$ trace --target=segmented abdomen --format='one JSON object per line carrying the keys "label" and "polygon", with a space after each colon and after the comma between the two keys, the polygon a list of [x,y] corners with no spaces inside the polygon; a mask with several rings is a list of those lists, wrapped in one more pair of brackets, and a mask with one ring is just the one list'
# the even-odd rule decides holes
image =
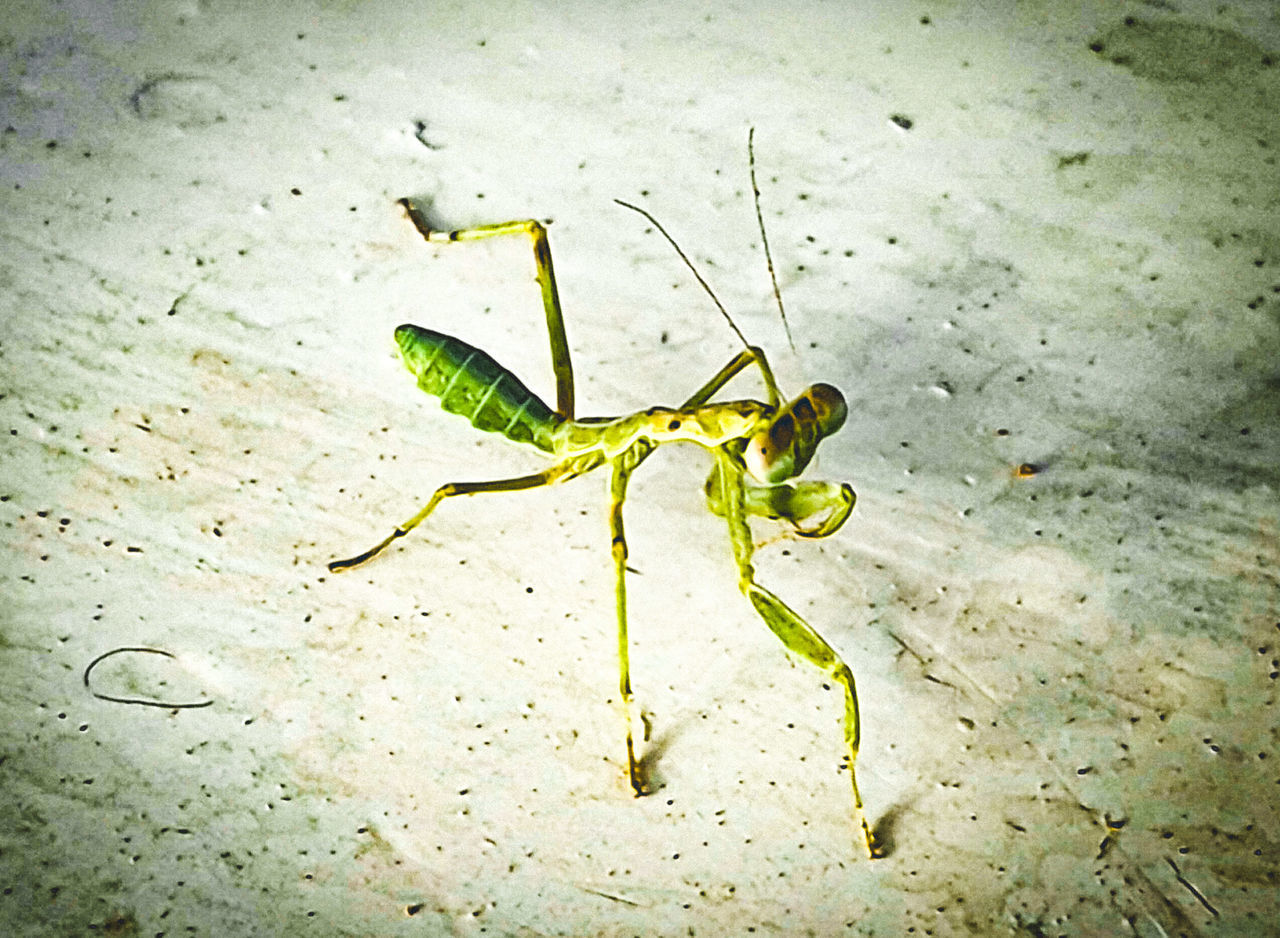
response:
{"label": "segmented abdomen", "polygon": [[548,452],[552,451],[551,432],[561,420],[543,401],[526,388],[518,378],[483,351],[449,335],[407,324],[396,328],[395,338],[406,366],[414,374],[421,389],[439,398],[443,409],[467,418],[478,430],[500,433],[517,443],[528,443]]}

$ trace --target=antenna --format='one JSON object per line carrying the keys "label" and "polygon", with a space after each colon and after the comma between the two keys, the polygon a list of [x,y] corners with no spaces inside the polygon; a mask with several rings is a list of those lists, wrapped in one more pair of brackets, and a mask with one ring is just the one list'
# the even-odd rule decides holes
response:
{"label": "antenna", "polygon": [[750,344],[744,335],[708,284],[691,261],[685,254],[674,239],[656,219],[652,214],[642,208],[618,199],[613,200],[618,204],[640,214],[656,227],[659,232],[664,236],[691,271],[699,283],[711,298],[719,310],[743,344],[745,348],[750,349]]}
{"label": "antenna", "polygon": [[754,135],[754,126],[749,129],[748,142],[749,168],[752,188],[754,205],[771,283],[790,348],[795,353],[796,349],[786,316],[772,260],[761,210],[760,197],[760,192],[756,179],[753,139]]}

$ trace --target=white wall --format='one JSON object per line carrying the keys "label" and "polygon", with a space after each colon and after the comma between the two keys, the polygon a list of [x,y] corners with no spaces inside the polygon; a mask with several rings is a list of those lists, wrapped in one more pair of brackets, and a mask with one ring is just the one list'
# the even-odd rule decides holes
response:
{"label": "white wall", "polygon": [[[2,619],[0,930],[13,935],[722,934],[1252,934],[1277,916],[1277,764],[1280,235],[1276,228],[1280,23],[1269,3],[1057,3],[979,4],[465,4],[59,4],[12,14],[1,49],[0,213]],[[736,340],[668,247],[612,198],[640,201],[674,233],[790,389],[817,378],[844,388],[853,412],[810,474],[853,482],[861,500],[849,524],[827,541],[798,541],[761,522],[760,576],[840,648],[860,681],[865,738],[858,776],[888,857],[870,865],[856,849],[841,758],[839,696],[783,652],[738,593],[724,526],[703,505],[704,453],[672,447],[647,463],[627,500],[635,692],[654,722],[654,794],[634,801],[623,777],[604,473],[561,488],[456,501],[369,567],[333,577],[324,563],[370,546],[445,481],[519,475],[546,463],[439,411],[395,361],[390,330],[410,320],[478,343],[550,397],[545,337],[526,244],[423,245],[393,202],[422,195],[445,226],[548,217],[584,414],[612,414],[678,402],[734,353]],[[747,127],[754,125],[765,218],[799,353],[786,348],[759,246],[745,164]],[[177,656],[118,654],[92,674],[101,693],[214,703],[175,711],[96,700],[80,679],[93,657],[118,646],[156,646]]]}

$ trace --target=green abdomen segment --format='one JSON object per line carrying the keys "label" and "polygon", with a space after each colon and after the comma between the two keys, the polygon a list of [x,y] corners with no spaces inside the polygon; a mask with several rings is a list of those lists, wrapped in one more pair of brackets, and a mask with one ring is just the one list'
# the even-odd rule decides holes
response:
{"label": "green abdomen segment", "polygon": [[547,452],[552,452],[551,432],[561,419],[539,398],[526,388],[518,378],[483,351],[449,335],[407,324],[396,328],[395,338],[406,366],[414,374],[421,389],[439,398],[444,410],[466,417],[478,430],[502,434],[515,442],[531,444]]}

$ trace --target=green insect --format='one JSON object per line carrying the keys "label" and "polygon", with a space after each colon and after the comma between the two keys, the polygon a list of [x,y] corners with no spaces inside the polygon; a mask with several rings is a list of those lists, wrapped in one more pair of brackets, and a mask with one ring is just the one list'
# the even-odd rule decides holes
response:
{"label": "green insect", "polygon": [[[375,546],[351,558],[328,563],[329,571],[339,572],[364,564],[423,522],[443,500],[459,495],[525,490],[564,482],[608,464],[611,470],[609,520],[615,569],[621,701],[626,718],[626,748],[630,784],[637,798],[648,791],[641,760],[637,760],[633,740],[626,593],[627,550],[622,511],[630,475],[661,444],[680,441],[700,444],[715,458],[705,488],[709,509],[726,520],[742,593],[786,648],[825,672],[845,690],[844,735],[853,790],[854,818],[861,844],[872,859],[882,854],[865,816],[854,769],[861,735],[854,675],[835,650],[803,618],[756,581],[752,561],[754,547],[748,517],[754,515],[788,523],[800,537],[823,538],[838,530],[852,511],[857,497],[848,483],[794,481],[811,460],[820,442],[843,426],[848,411],[841,392],[829,384],[814,384],[788,403],[782,398],[763,350],[750,344],[677,244],[647,211],[619,200],[619,204],[643,215],[664,235],[710,295],[745,347],[679,407],[655,407],[622,417],[575,418],[572,368],[546,230],[537,220],[524,220],[446,232],[431,230],[424,212],[411,199],[402,200],[409,217],[428,243],[471,241],[515,233],[531,238],[550,340],[558,404],[553,411],[513,374],[481,350],[451,336],[412,325],[398,326],[394,336],[404,362],[422,390],[439,398],[444,410],[464,416],[479,430],[497,433],[545,452],[554,462],[540,472],[502,480],[448,483],[439,487],[424,507]],[[709,402],[729,381],[752,364],[760,370],[769,401],[740,400]],[[779,310],[785,320],[760,211],[750,134],[748,148],[755,206]]]}

